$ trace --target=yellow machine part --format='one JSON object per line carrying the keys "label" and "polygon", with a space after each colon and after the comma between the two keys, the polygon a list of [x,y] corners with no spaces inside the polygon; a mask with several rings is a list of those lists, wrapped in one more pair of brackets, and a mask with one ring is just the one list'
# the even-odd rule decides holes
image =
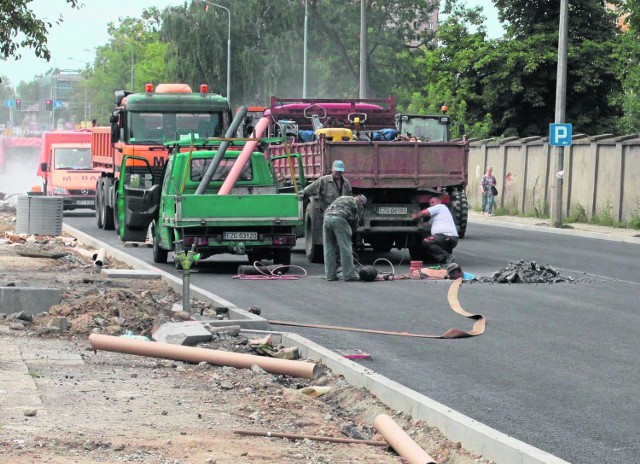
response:
{"label": "yellow machine part", "polygon": [[351,129],[341,128],[322,128],[317,130],[313,133],[317,136],[324,135],[326,140],[331,142],[336,141],[353,141],[353,135]]}

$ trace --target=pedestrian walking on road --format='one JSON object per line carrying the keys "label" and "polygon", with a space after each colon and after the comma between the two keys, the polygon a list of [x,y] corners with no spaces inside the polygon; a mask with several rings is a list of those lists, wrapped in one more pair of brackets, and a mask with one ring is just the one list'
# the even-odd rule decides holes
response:
{"label": "pedestrian walking on road", "polygon": [[358,281],[359,277],[355,269],[352,248],[352,235],[357,229],[358,224],[362,221],[367,200],[363,194],[354,196],[340,196],[325,210],[323,224],[323,239],[325,274],[327,281],[338,281],[337,264],[337,254],[339,253],[342,270],[342,276],[344,281]]}
{"label": "pedestrian walking on road", "polygon": [[412,215],[413,219],[418,219],[422,217],[429,217],[431,225],[431,235],[423,239],[422,245],[425,252],[425,257],[424,261],[435,264],[450,264],[453,260],[452,250],[458,245],[458,234],[454,219],[448,207],[442,203],[440,197],[435,196],[429,199],[429,207]]}
{"label": "pedestrian walking on road", "polygon": [[316,197],[315,207],[320,209],[321,213],[325,211],[329,205],[333,203],[339,196],[352,196],[352,191],[351,186],[347,179],[342,175],[345,170],[345,166],[344,162],[340,160],[335,160],[332,166],[331,174],[326,175],[319,178],[304,189],[303,194],[304,198]]}
{"label": "pedestrian walking on road", "polygon": [[482,196],[482,214],[483,216],[488,205],[488,215],[492,216],[493,209],[494,205],[494,196],[493,189],[497,184],[496,179],[492,174],[493,170],[490,165],[486,170],[486,171],[482,178],[480,187]]}

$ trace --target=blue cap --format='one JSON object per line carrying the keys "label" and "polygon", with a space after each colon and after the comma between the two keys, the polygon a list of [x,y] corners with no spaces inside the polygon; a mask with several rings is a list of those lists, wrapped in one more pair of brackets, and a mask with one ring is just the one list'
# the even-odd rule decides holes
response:
{"label": "blue cap", "polygon": [[335,160],[333,164],[333,170],[337,171],[338,172],[344,172],[345,170],[345,166],[343,161],[341,160]]}

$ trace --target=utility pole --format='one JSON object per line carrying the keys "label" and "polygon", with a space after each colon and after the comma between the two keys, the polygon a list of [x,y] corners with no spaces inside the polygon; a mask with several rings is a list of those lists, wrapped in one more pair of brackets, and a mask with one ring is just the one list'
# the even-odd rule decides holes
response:
{"label": "utility pole", "polygon": [[303,86],[302,97],[307,99],[307,72],[308,60],[307,55],[308,33],[308,2],[309,1],[305,0],[304,7],[304,27],[303,50]]}
{"label": "utility pole", "polygon": [[[557,125],[565,122],[566,112],[567,66],[568,18],[569,11],[568,6],[568,0],[561,0],[560,5],[559,39],[558,44],[558,54],[557,77],[556,91],[555,122]],[[564,146],[555,146],[554,151],[556,157],[555,184],[553,188],[553,192],[551,208],[551,218],[550,225],[557,228],[562,227],[562,219],[564,156]]]}
{"label": "utility pole", "polygon": [[366,9],[366,0],[361,0],[361,18],[360,41],[360,69],[359,92],[359,98],[368,98],[368,86],[369,88],[367,69],[368,71],[367,56],[367,32]]}

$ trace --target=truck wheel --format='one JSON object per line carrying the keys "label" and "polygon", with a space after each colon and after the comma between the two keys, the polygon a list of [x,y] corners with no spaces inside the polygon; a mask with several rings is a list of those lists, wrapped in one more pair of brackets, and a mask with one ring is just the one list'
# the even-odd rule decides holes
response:
{"label": "truck wheel", "polygon": [[394,243],[394,239],[392,238],[382,236],[380,237],[373,237],[369,240],[372,247],[375,252],[385,253],[389,252],[392,248]]}
{"label": "truck wheel", "polygon": [[153,238],[153,259],[154,263],[165,264],[167,263],[168,256],[168,252],[160,247],[159,241],[156,235],[154,233]]}
{"label": "truck wheel", "polygon": [[[273,257],[274,265],[290,266],[291,262],[291,249],[277,249],[273,251]],[[288,267],[283,267],[277,271],[285,275],[288,271]]]}
{"label": "truck wheel", "polygon": [[111,188],[111,183],[109,179],[104,179],[103,185],[102,202],[102,211],[104,230],[115,230],[114,219],[114,213],[112,207],[108,206],[109,198]]}
{"label": "truck wheel", "polygon": [[420,243],[418,244],[409,246],[409,252],[411,260],[424,262],[426,257],[426,254],[424,249]]}
{"label": "truck wheel", "polygon": [[314,263],[323,263],[323,249],[322,245],[317,245],[313,243],[313,226],[311,216],[312,215],[308,214],[305,223],[305,248],[306,256],[309,262]]}
{"label": "truck wheel", "polygon": [[[117,202],[114,198],[114,207],[112,208],[113,212],[113,218],[114,228],[119,234],[119,228],[120,224],[119,217],[119,211]],[[114,191],[117,191],[117,183],[115,183],[114,186]]]}
{"label": "truck wheel", "polygon": [[97,227],[100,229],[104,229],[104,222],[102,214],[102,189],[103,181],[101,177],[97,183],[96,189],[95,200],[95,214]]}
{"label": "truck wheel", "polygon": [[459,238],[465,238],[468,219],[468,201],[465,193],[458,190],[454,190],[451,195],[451,206],[453,218],[455,220]]}

